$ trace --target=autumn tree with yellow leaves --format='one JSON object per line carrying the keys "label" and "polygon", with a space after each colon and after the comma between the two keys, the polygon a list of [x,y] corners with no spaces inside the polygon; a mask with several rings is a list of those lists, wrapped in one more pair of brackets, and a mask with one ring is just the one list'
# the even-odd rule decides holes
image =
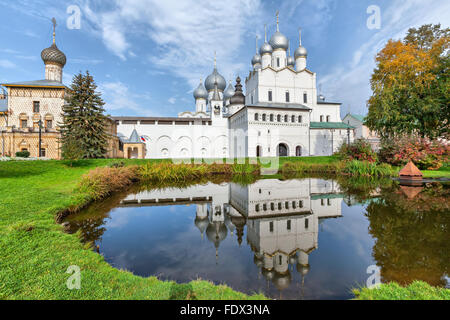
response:
{"label": "autumn tree with yellow leaves", "polygon": [[450,29],[441,29],[441,25],[425,25],[417,29],[411,28],[403,41],[390,40],[382,51],[377,54],[376,61],[377,65],[371,79],[371,85],[373,94],[368,103],[369,112],[365,124],[372,130],[377,131],[384,139],[399,135],[415,133],[428,138],[448,137],[450,120],[450,97],[449,66],[450,58],[449,53]]}

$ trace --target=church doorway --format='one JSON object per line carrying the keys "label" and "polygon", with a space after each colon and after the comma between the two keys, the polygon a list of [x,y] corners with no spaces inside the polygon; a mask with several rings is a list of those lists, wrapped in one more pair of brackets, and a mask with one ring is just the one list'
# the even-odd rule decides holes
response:
{"label": "church doorway", "polygon": [[301,157],[302,155],[302,148],[301,146],[297,146],[296,149],[296,157]]}
{"label": "church doorway", "polygon": [[257,158],[263,157],[262,156],[262,148],[261,146],[257,146],[257,149],[256,154]]}
{"label": "church doorway", "polygon": [[278,157],[288,157],[288,149],[287,145],[283,143],[278,146]]}

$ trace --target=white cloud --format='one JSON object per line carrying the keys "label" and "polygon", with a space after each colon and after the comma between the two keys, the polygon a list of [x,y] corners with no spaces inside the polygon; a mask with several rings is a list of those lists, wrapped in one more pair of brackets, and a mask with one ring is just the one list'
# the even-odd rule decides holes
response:
{"label": "white cloud", "polygon": [[435,24],[440,23],[445,27],[448,26],[448,17],[450,14],[450,3],[442,1],[438,6],[433,0],[410,0],[408,1],[396,1],[390,2],[390,5],[381,11],[382,15],[382,24],[381,29],[377,32],[367,41],[360,46],[346,64],[337,67],[333,69],[327,74],[322,77],[319,74],[319,82],[324,85],[324,92],[328,99],[326,100],[339,100],[345,103],[341,113],[351,112],[364,114],[367,113],[366,103],[371,95],[370,82],[370,78],[375,66],[375,56],[385,45],[389,39],[402,39],[409,28],[431,23]]}
{"label": "white cloud", "polygon": [[108,112],[116,116],[121,115],[128,115],[132,114],[146,116],[155,116],[157,115],[147,109],[142,108],[143,103],[149,102],[150,98],[148,95],[137,94],[131,91],[128,86],[119,81],[115,82],[109,82],[103,83],[99,85],[99,90],[102,94],[103,99],[106,103],[106,108]]}
{"label": "white cloud", "polygon": [[17,66],[12,62],[10,61],[5,59],[1,59],[0,62],[0,67],[4,68],[9,69],[15,68]]}
{"label": "white cloud", "polygon": [[261,29],[260,12],[260,0],[233,0],[223,1],[193,0],[184,1],[172,0],[163,1],[155,0],[115,0],[113,8],[106,11],[94,13],[90,6],[95,6],[95,1],[86,1],[84,11],[87,17],[97,28],[107,48],[123,60],[135,56],[135,52],[130,50],[130,36],[140,37],[142,41],[151,40],[157,45],[148,56],[148,61],[158,68],[164,70],[169,70],[177,76],[185,79],[193,86],[197,85],[200,78],[212,72],[214,51],[217,51],[219,70],[226,76],[247,72],[248,65],[241,63],[236,63],[239,57],[239,51],[244,39],[251,31],[256,29],[256,24]]}
{"label": "white cloud", "polygon": [[177,100],[175,97],[172,97],[168,99],[168,102],[171,104],[175,104]]}

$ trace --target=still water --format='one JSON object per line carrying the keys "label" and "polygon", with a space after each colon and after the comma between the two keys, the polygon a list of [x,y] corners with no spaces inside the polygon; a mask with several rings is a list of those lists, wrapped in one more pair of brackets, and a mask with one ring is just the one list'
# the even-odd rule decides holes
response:
{"label": "still water", "polygon": [[417,278],[436,286],[446,286],[449,272],[450,240],[449,188],[441,184],[428,185],[421,188],[401,187],[394,183],[370,186],[363,182],[358,189],[353,183],[340,184],[336,181],[313,178],[297,180],[261,180],[249,185],[234,183],[208,183],[180,189],[176,188],[153,189],[140,187],[92,206],[83,212],[68,219],[65,225],[68,232],[72,233],[81,230],[85,242],[93,242],[108,263],[117,268],[127,270],[143,277],[156,276],[163,280],[172,280],[182,283],[197,279],[209,280],[217,284],[225,284],[236,290],[247,293],[261,292],[274,299],[352,299],[351,289],[365,285],[375,267],[380,269],[382,282],[396,281],[406,285]]}

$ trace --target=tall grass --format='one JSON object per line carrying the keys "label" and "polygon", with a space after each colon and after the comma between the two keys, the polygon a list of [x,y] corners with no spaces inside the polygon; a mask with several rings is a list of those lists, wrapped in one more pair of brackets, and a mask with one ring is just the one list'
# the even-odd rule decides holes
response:
{"label": "tall grass", "polygon": [[378,165],[376,163],[372,163],[367,161],[362,161],[352,160],[354,161],[345,162],[345,165],[342,171],[342,173],[354,176],[386,177],[393,176],[395,172],[390,165],[386,164],[382,164]]}

